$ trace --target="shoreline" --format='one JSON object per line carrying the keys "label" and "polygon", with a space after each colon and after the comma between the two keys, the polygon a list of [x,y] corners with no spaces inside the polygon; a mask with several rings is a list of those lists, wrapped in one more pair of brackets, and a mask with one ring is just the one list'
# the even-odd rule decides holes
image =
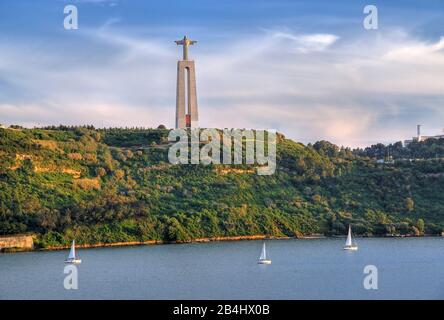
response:
{"label": "shoreline", "polygon": [[[186,241],[177,241],[167,242],[160,240],[134,241],[124,242],[105,243],[85,244],[76,244],[76,249],[86,249],[96,248],[117,247],[136,246],[149,245],[158,245],[179,244],[202,243],[230,241],[242,241],[265,240],[284,240],[299,239],[303,240],[318,239],[337,239],[346,238],[346,236],[339,235],[327,236],[320,234],[315,234],[311,235],[294,237],[286,236],[270,236],[262,235],[240,236],[226,236],[216,237],[198,238]],[[20,248],[7,248],[0,250],[0,254],[5,253],[33,252],[46,251],[55,251],[66,250],[70,248],[70,245],[65,245],[63,246],[51,246],[43,248],[26,249]],[[442,236],[429,234],[420,236],[412,235],[396,235],[374,236],[358,236],[355,238],[414,238],[437,237],[442,237]]]}
{"label": "shoreline", "polygon": [[[167,242],[160,240],[135,241],[125,242],[106,243],[86,244],[76,244],[77,249],[93,248],[114,247],[136,246],[149,245],[160,245],[179,244],[202,243],[216,242],[229,241],[237,241],[260,240],[285,240],[294,239],[297,237],[280,237],[260,235],[254,235],[252,236],[232,236],[220,237],[198,238],[192,240],[184,241],[175,241]],[[39,248],[29,251],[50,251],[65,250],[70,248],[70,245],[66,245],[64,246],[55,246],[43,248]]]}

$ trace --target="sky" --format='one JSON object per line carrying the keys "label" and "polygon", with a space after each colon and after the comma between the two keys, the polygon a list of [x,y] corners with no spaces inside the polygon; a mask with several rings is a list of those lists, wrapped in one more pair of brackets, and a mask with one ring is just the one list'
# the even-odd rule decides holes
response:
{"label": "sky", "polygon": [[[156,127],[160,124],[174,127],[177,60],[181,57],[181,48],[173,42],[186,35],[199,42],[190,48],[190,58],[195,59],[200,127],[276,129],[287,137],[305,143],[328,140],[342,146],[363,147],[379,142],[390,143],[410,138],[416,134],[416,124],[423,124],[423,134],[440,134],[444,127],[444,0],[414,1],[409,0],[361,1],[230,0],[226,1],[200,0],[146,1],[136,0],[1,0],[0,5],[0,124],[17,124],[29,127],[62,124],[73,125],[92,124],[98,127]],[[378,30],[365,30],[363,8],[370,3],[378,8]],[[78,8],[78,30],[65,30],[63,24],[65,18],[64,7],[71,3]]]}

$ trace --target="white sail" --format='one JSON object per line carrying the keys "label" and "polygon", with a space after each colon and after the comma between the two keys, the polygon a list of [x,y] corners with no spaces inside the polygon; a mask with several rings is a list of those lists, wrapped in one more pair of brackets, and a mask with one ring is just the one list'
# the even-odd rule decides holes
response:
{"label": "white sail", "polygon": [[71,248],[68,258],[69,259],[74,259],[76,258],[75,253],[75,242],[73,239],[72,243]]}
{"label": "white sail", "polygon": [[266,260],[266,250],[265,243],[263,243],[263,246],[260,258],[260,260]]}
{"label": "white sail", "polygon": [[349,226],[348,234],[345,246],[348,247],[352,246],[353,244],[352,239],[351,226]]}

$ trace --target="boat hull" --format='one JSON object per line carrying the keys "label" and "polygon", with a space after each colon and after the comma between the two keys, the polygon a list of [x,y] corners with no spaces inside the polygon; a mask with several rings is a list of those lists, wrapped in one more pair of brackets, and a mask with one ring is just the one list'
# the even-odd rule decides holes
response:
{"label": "boat hull", "polygon": [[265,259],[261,260],[260,261],[259,259],[258,264],[267,264],[267,265],[271,264],[271,260]]}
{"label": "boat hull", "polygon": [[69,264],[79,264],[83,261],[80,259],[68,259],[64,261],[66,262],[64,263]]}
{"label": "boat hull", "polygon": [[353,251],[357,251],[358,249],[358,247],[356,246],[346,246],[342,249],[344,250]]}

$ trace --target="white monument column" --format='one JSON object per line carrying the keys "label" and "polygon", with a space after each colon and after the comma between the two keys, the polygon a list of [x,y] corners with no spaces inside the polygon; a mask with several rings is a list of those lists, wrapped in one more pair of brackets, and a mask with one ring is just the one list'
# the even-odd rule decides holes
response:
{"label": "white monument column", "polygon": [[193,60],[188,60],[188,46],[197,43],[197,41],[190,40],[186,36],[181,40],[175,41],[176,45],[183,45],[183,60],[178,60],[177,75],[176,109],[176,121],[175,128],[193,128],[198,127],[198,118],[197,95],[196,86],[195,65]]}

